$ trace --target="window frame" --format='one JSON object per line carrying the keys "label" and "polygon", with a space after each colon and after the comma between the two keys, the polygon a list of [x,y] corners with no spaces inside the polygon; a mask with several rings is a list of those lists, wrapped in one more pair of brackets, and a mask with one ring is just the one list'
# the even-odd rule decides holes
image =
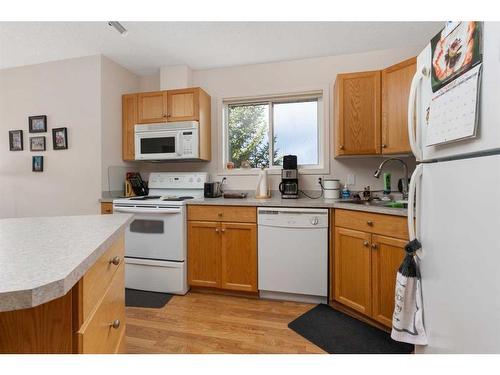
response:
{"label": "window frame", "polygon": [[[312,90],[262,96],[254,96],[231,98],[225,98],[219,101],[219,112],[221,116],[219,123],[219,140],[221,141],[218,160],[219,164],[218,175],[255,175],[259,173],[260,168],[252,168],[246,169],[242,168],[228,169],[226,167],[229,157],[228,132],[228,124],[229,106],[239,104],[252,105],[269,104],[268,117],[268,138],[270,143],[268,159],[272,162],[272,155],[274,148],[273,135],[274,127],[273,104],[298,102],[317,99],[318,103],[318,111],[317,115],[318,129],[318,164],[312,165],[299,165],[298,168],[300,174],[329,174],[330,145],[329,142],[329,101],[328,88]],[[267,169],[270,174],[280,174],[282,167],[272,165]]]}

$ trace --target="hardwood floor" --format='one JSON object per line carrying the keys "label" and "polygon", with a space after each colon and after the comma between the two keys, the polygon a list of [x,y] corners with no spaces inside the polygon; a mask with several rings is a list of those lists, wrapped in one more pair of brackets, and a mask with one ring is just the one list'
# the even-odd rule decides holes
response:
{"label": "hardwood floor", "polygon": [[236,354],[263,353],[325,353],[324,351],[288,328],[287,324],[314,306],[310,304],[264,300],[191,292],[184,296],[174,296],[163,309],[151,309],[127,307],[127,353],[232,353]]}

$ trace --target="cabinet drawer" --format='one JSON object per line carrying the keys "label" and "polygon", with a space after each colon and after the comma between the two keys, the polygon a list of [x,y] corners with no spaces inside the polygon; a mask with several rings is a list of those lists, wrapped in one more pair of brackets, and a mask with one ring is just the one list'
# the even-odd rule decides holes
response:
{"label": "cabinet drawer", "polygon": [[114,275],[123,261],[124,253],[124,238],[122,235],[97,261],[87,273],[82,278],[82,314],[83,321],[87,320],[90,314],[94,309],[98,302],[102,297],[107,289]]}
{"label": "cabinet drawer", "polygon": [[399,238],[404,239],[408,238],[407,218],[403,217],[372,213],[338,209],[335,209],[335,225],[341,227],[352,229]]}
{"label": "cabinet drawer", "polygon": [[248,223],[256,223],[256,207],[227,206],[189,205],[188,208],[188,220],[205,221],[222,221]]}
{"label": "cabinet drawer", "polygon": [[113,204],[109,202],[104,202],[102,203],[101,204],[101,214],[112,214],[113,212]]}
{"label": "cabinet drawer", "polygon": [[[125,308],[124,265],[120,264],[104,297],[94,314],[84,324],[78,333],[79,351],[81,353],[110,354],[121,350],[121,342],[125,328]],[[118,323],[113,327],[113,322]]]}

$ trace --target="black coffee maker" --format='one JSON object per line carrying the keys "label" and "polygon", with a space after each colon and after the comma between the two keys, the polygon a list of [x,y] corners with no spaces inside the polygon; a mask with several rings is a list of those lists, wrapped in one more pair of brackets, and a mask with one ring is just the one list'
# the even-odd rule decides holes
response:
{"label": "black coffee maker", "polygon": [[283,158],[283,168],[281,174],[282,180],[279,186],[279,190],[283,199],[297,199],[299,196],[298,180],[297,159],[297,155],[285,155]]}

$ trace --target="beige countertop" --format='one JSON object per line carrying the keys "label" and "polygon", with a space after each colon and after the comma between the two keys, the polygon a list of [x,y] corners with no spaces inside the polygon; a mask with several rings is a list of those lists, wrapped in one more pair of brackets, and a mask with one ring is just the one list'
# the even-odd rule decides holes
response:
{"label": "beige countertop", "polygon": [[99,257],[118,239],[132,219],[133,215],[125,214],[115,215],[92,215],[53,217],[16,218],[0,220],[0,312],[23,309],[37,306],[65,295],[92,266]]}
{"label": "beige countertop", "polygon": [[[267,199],[257,199],[249,194],[247,198],[241,199],[213,198],[195,199],[187,201],[187,205],[220,205],[243,206],[270,207],[286,207],[309,208],[331,208],[344,209],[385,214],[407,217],[407,209],[364,205],[360,204],[346,203],[338,199],[313,199],[305,197],[301,197],[297,199],[282,199],[279,194],[273,194],[271,198]],[[314,196],[312,192],[310,195]]]}
{"label": "beige countertop", "polygon": [[[271,199],[256,199],[253,192],[248,192],[248,197],[243,199],[209,198],[197,199],[186,201],[187,205],[219,205],[242,206],[271,207],[324,208],[332,208],[353,210],[358,211],[379,213],[400,216],[407,216],[407,209],[401,208],[395,208],[379,206],[374,206],[346,203],[339,199],[323,199],[325,198],[314,199],[308,198],[302,195],[299,199],[282,199],[279,192],[273,190]],[[103,196],[100,200],[101,203],[107,202],[111,202],[119,197],[119,192],[103,192]],[[312,191],[308,193],[313,197],[319,195],[319,191]]]}

